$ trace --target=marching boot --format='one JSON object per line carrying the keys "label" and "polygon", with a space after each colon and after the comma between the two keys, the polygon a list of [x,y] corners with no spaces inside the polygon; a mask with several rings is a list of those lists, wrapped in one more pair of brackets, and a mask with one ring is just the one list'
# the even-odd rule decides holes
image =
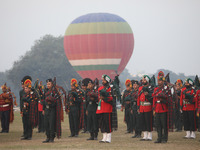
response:
{"label": "marching boot", "polygon": [[186,131],[186,135],[187,136],[183,137],[187,139],[191,137],[190,132],[191,131]]}
{"label": "marching boot", "polygon": [[195,132],[193,131],[191,131],[191,136],[190,137],[191,139],[195,139],[196,137]]}
{"label": "marching boot", "polygon": [[152,141],[152,132],[148,132],[147,140],[150,141]]}
{"label": "marching boot", "polygon": [[131,137],[134,138],[135,138],[139,135],[135,134],[135,135]]}
{"label": "marching boot", "polygon": [[103,138],[100,142],[99,140],[100,143],[105,143],[105,142],[107,138],[107,133],[103,133]]}
{"label": "marching boot", "polygon": [[146,131],[144,131],[144,136],[141,140],[140,138],[140,141],[144,141],[147,140],[148,132]]}
{"label": "marching boot", "polygon": [[92,131],[90,134],[90,138],[86,139],[89,140],[94,140],[94,133]]}
{"label": "marching boot", "polygon": [[48,138],[46,140],[41,143],[47,143],[51,140]]}
{"label": "marching boot", "polygon": [[54,138],[50,138],[49,143],[53,143],[54,142]]}
{"label": "marching boot", "polygon": [[111,133],[107,133],[106,143],[111,143]]}

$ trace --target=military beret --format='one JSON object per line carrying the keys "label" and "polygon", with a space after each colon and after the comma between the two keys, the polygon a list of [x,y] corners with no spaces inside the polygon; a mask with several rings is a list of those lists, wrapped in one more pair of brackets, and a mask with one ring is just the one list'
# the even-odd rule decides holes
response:
{"label": "military beret", "polygon": [[48,79],[47,78],[46,83],[50,82],[54,82],[53,81],[50,77],[50,79]]}
{"label": "military beret", "polygon": [[191,85],[195,84],[194,83],[192,79],[191,78],[187,78],[185,82],[187,82]]}
{"label": "military beret", "polygon": [[150,80],[150,77],[148,75],[144,75],[143,78],[146,79],[146,80],[149,84]]}
{"label": "military beret", "polygon": [[131,80],[133,86],[133,84],[135,84],[139,85],[139,82],[136,80]]}
{"label": "military beret", "polygon": [[109,83],[111,82],[111,78],[107,75],[103,74],[102,77],[104,79]]}

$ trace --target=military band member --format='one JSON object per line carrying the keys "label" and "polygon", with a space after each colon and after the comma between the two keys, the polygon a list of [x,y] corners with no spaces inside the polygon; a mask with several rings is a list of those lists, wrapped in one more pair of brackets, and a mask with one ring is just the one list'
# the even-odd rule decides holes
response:
{"label": "military band member", "polygon": [[[197,116],[199,118],[199,113],[200,113],[200,89],[198,89],[195,96],[197,102],[196,102]],[[199,125],[199,128],[200,128],[200,124],[198,124]],[[200,130],[200,129],[199,129]]]}
{"label": "military band member", "polygon": [[194,107],[198,105],[196,103],[195,92],[193,88],[192,89],[193,84],[193,80],[189,78],[185,80],[185,87],[181,89],[180,104],[181,108],[180,111],[183,112],[183,117],[184,129],[186,132],[186,136],[183,138],[190,138],[195,139],[196,137],[195,133],[196,129],[196,122],[195,117],[196,117],[195,113],[196,107]]}
{"label": "military band member", "polygon": [[68,93],[66,105],[65,104],[66,108],[65,109],[66,113],[68,113],[69,118],[69,122],[71,134],[69,137],[78,137],[79,129],[79,108],[81,101],[78,96],[77,90],[78,84],[77,86],[77,81],[76,79],[72,79],[71,82],[71,89]]}
{"label": "military band member", "polygon": [[112,116],[112,125],[113,131],[116,131],[118,128],[118,120],[117,109],[116,104],[117,106],[117,102],[121,102],[121,98],[120,87],[119,75],[118,75],[116,76],[115,77],[115,78],[110,84],[112,95],[113,99],[113,103]]}
{"label": "military band member", "polygon": [[111,92],[111,88],[109,84],[110,84],[111,80],[109,76],[107,75],[102,75],[102,82],[103,86],[99,87],[98,92],[98,105],[96,113],[98,114],[100,118],[99,119],[99,126],[103,135],[103,139],[100,141],[98,142],[103,143],[111,143],[111,139],[112,125],[112,102],[113,98]]}
{"label": "military band member", "polygon": [[183,86],[183,81],[180,79],[178,79],[175,84],[176,91],[177,97],[177,101],[175,103],[175,115],[176,113],[175,117],[176,115],[175,120],[175,124],[176,132],[180,132],[182,131],[183,123],[183,117],[180,111],[181,107],[180,106],[180,102],[181,90]]}
{"label": "military band member", "polygon": [[22,99],[25,94],[24,87],[25,89],[24,82],[26,79],[26,78],[30,78],[32,80],[30,76],[25,76],[21,81],[21,86],[22,88],[19,93],[20,99],[20,113],[22,118],[23,130],[23,135],[20,137],[24,137],[24,133],[25,127],[24,129],[25,125],[24,127],[24,120],[23,113],[22,109],[23,111],[23,106]]}
{"label": "military band member", "polygon": [[153,100],[152,96],[153,90],[149,83],[150,83],[150,77],[146,75],[144,75],[142,79],[142,83],[143,85],[139,87],[137,103],[138,108],[138,112],[140,115],[140,125],[142,129],[143,133],[144,131],[144,137],[140,140],[144,141],[143,140],[151,141],[152,139],[152,134],[153,126],[152,128],[153,122],[152,115],[152,106]]}
{"label": "military band member", "polygon": [[132,104],[131,106],[132,100],[132,96],[131,98],[132,90],[132,84],[130,79],[127,79],[125,82],[126,89],[123,94],[122,99],[122,106],[121,110],[122,112],[124,108],[125,110],[124,119],[127,125],[127,132],[125,133],[133,133],[133,116],[131,112],[132,108]]}
{"label": "military band member", "polygon": [[23,107],[22,109],[24,120],[24,138],[20,139],[23,140],[31,140],[32,138],[32,136],[33,128],[36,127],[38,122],[37,117],[38,112],[37,109],[37,99],[36,95],[33,90],[32,92],[31,82],[32,84],[31,78],[27,77],[27,78],[24,82],[25,89],[24,87],[25,94],[22,99],[22,103]]}
{"label": "military band member", "polygon": [[0,116],[1,120],[1,125],[2,129],[0,133],[8,133],[9,131],[9,125],[11,121],[12,123],[13,119],[13,100],[12,95],[9,94],[7,90],[9,89],[7,88],[6,83],[0,88],[2,88],[2,92],[4,93],[0,94],[0,108],[1,118]]}
{"label": "military band member", "polygon": [[156,125],[158,136],[157,141],[154,142],[156,143],[166,143],[168,140],[168,105],[169,101],[170,91],[169,87],[166,85],[164,85],[165,79],[164,74],[161,70],[158,74],[157,80],[158,84],[158,88],[157,86],[154,90],[153,97],[153,110],[155,117]]}
{"label": "military band member", "polygon": [[92,79],[86,78],[82,80],[82,88],[81,86],[83,94],[82,98],[81,107],[82,108],[81,111],[80,123],[82,124],[79,126],[83,128],[83,132],[81,133],[86,133],[87,131],[87,121],[86,108],[87,110],[86,106],[87,108],[86,103],[87,103],[86,101],[87,97],[86,99],[87,91],[88,82]]}
{"label": "military band member", "polygon": [[46,139],[43,143],[50,143],[54,142],[55,134],[56,132],[58,140],[61,136],[61,122],[62,114],[61,108],[62,110],[62,104],[60,95],[55,86],[52,79],[48,79],[46,80],[47,86],[47,90],[45,94],[45,99],[43,103],[43,104],[44,124],[47,138]]}
{"label": "military band member", "polygon": [[135,131],[135,135],[131,137],[134,138],[141,138],[141,129],[139,123],[140,115],[137,110],[137,100],[138,96],[139,82],[137,80],[133,80],[131,81],[133,86],[133,90],[131,94],[132,100],[132,108],[131,112],[133,116],[133,128]]}
{"label": "military band member", "polygon": [[97,90],[94,89],[94,83],[91,79],[88,84],[88,88],[87,97],[86,96],[87,100],[86,110],[87,120],[88,130],[90,133],[90,138],[86,139],[89,140],[97,140],[98,132],[98,123],[96,111],[97,110],[98,98]]}
{"label": "military band member", "polygon": [[39,112],[38,116],[39,114],[38,119],[38,133],[43,132],[45,132],[44,125],[44,119],[43,110],[44,96],[45,98],[43,89],[44,87],[43,88],[42,83],[41,81],[38,88],[39,89],[38,93],[39,92],[38,94],[40,94],[40,100],[38,102],[38,114]]}

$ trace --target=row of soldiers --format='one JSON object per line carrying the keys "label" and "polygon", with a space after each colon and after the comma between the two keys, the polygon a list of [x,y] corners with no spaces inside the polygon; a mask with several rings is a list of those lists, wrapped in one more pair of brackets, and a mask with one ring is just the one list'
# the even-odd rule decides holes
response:
{"label": "row of soldiers", "polygon": [[152,82],[153,78],[151,78],[147,75],[144,75],[141,81],[131,80],[127,79],[125,83],[126,87],[126,91],[125,89],[122,96],[122,106],[121,111],[125,110],[125,115],[124,120],[127,125],[127,133],[132,133],[135,129],[135,135],[131,138],[140,138],[143,131],[144,135],[141,140],[144,141],[144,140],[151,141],[152,139],[152,135],[153,127],[155,127],[158,133],[158,137],[155,143],[166,143],[168,140],[168,131],[173,131],[174,125],[174,121],[175,123],[176,131],[182,131],[182,115],[183,117],[183,125],[187,135],[183,138],[195,138],[196,124],[197,126],[196,118],[199,117],[200,105],[200,101],[199,78],[195,88],[193,79],[187,78],[183,86],[182,80],[178,79],[174,85],[169,82],[169,74],[165,77],[163,72],[161,70],[158,74],[157,79],[158,86],[155,86],[155,83]]}
{"label": "row of soldiers", "polygon": [[[119,87],[119,79],[116,77],[113,83],[108,75],[102,75],[102,86],[99,87],[98,80],[94,81],[88,78],[83,80],[82,85],[78,87],[78,83],[76,79],[71,79],[71,89],[68,93],[61,87],[56,84],[56,79],[46,79],[46,88],[37,80],[32,87],[32,80],[30,76],[25,76],[22,80],[22,89],[20,92],[20,111],[22,118],[24,131],[22,140],[31,140],[33,128],[39,126],[39,132],[46,132],[47,139],[42,142],[46,143],[53,142],[56,135],[59,139],[61,136],[61,121],[63,121],[63,110],[69,115],[69,122],[71,134],[70,137],[77,137],[81,129],[84,129],[84,132],[89,131],[90,133],[88,140],[96,140],[100,129],[103,134],[103,139],[99,142],[111,142],[111,132],[117,129],[116,99],[120,99],[118,85]],[[199,116],[200,105],[200,90],[195,89],[193,88],[194,82],[190,79],[186,79],[184,86],[181,80],[177,80],[175,85],[170,84],[165,78],[162,70],[157,76],[158,86],[152,83],[152,79],[145,74],[140,82],[137,81],[125,80],[126,89],[123,93],[122,100],[122,112],[125,108],[125,118],[124,120],[127,124],[127,132],[131,133],[134,129],[136,134],[132,137],[141,137],[141,132],[145,133],[141,140],[152,140],[152,135],[153,127],[156,127],[158,134],[158,138],[156,143],[165,143],[168,139],[168,131],[173,130],[174,120],[174,108],[176,108],[177,124],[176,122],[177,130],[181,130],[181,116],[183,113],[183,118],[184,130],[187,132],[185,138],[195,138],[196,122],[196,116]],[[8,90],[5,84],[2,88],[3,92],[0,96],[0,108],[1,114],[2,132],[8,132],[9,121],[13,122],[13,105],[12,94]]]}
{"label": "row of soldiers", "polygon": [[[87,78],[82,81],[82,88],[80,88],[76,79],[71,79],[71,90],[67,92],[61,87],[56,84],[56,79],[46,79],[46,87],[42,86],[42,84],[38,84],[38,80],[32,87],[32,78],[29,76],[25,76],[22,80],[22,89],[20,92],[20,112],[22,117],[23,127],[24,131],[22,140],[31,140],[32,136],[33,128],[37,127],[39,122],[39,132],[46,131],[46,140],[42,142],[45,143],[54,142],[54,137],[61,138],[61,121],[64,121],[63,114],[63,110],[67,113],[69,117],[69,124],[71,133],[69,137],[78,137],[80,129],[84,129],[84,133],[86,130],[90,132],[90,137],[86,140],[97,140],[99,128],[103,134],[103,138],[100,142],[106,142],[111,143],[111,133],[113,130],[117,130],[117,122],[116,99],[116,93],[114,88],[117,85],[113,83],[108,75],[102,75],[102,86],[99,87],[98,81],[96,78],[95,81]],[[41,124],[44,120],[44,129],[42,130]]]}

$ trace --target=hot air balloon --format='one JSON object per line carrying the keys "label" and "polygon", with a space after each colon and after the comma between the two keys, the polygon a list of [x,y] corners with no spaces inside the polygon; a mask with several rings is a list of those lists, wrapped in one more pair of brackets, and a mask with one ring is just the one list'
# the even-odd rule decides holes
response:
{"label": "hot air balloon", "polygon": [[76,19],[70,24],[66,30],[64,38],[64,45],[65,53],[69,61],[73,67],[82,78],[89,78],[94,79],[96,78],[101,79],[102,74],[107,74],[113,79],[118,73],[118,75],[123,71],[129,60],[133,52],[134,43],[134,39],[132,30],[127,22],[122,18],[116,15],[107,13],[92,13],[85,15],[81,16]]}

